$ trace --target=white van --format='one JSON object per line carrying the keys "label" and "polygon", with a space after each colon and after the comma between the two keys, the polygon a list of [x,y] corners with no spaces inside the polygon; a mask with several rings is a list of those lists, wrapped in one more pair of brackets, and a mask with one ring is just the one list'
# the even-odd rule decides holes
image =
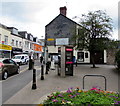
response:
{"label": "white van", "polygon": [[26,54],[19,54],[21,55],[16,55],[11,59],[13,60],[20,65],[23,64],[28,64],[29,60],[29,56]]}

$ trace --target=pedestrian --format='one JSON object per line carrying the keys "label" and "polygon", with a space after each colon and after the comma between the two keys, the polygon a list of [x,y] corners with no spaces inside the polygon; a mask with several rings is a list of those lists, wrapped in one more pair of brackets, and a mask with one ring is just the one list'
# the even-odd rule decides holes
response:
{"label": "pedestrian", "polygon": [[41,56],[40,58],[40,62],[42,65],[43,60],[43,56]]}

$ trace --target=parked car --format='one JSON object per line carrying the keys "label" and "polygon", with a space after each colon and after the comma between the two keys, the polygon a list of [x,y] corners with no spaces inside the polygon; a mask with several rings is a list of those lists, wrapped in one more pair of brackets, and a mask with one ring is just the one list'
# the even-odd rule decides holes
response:
{"label": "parked car", "polygon": [[19,54],[21,55],[16,55],[11,59],[13,60],[20,65],[24,64],[28,64],[29,60],[29,56],[26,54]]}
{"label": "parked car", "polygon": [[14,73],[15,73],[19,74],[20,70],[20,68],[18,64],[11,59],[7,59],[3,58],[3,60],[1,57],[0,62],[0,79],[4,79],[4,80],[8,78],[8,76]]}

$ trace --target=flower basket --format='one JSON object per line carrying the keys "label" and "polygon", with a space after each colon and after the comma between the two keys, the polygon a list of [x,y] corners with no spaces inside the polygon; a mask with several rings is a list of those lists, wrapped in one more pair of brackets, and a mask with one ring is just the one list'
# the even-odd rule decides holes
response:
{"label": "flower basket", "polygon": [[119,93],[112,92],[110,91],[106,91],[95,88],[93,88],[89,90],[85,91],[86,90],[80,90],[79,88],[75,89],[71,88],[68,88],[68,90],[63,92],[55,92],[47,96],[47,99],[42,102],[42,104],[46,106],[46,105],[49,106],[65,104],[72,105],[81,105],[86,106],[93,105],[91,106],[99,104],[101,105],[105,105],[108,104],[106,105],[120,104],[120,100]]}

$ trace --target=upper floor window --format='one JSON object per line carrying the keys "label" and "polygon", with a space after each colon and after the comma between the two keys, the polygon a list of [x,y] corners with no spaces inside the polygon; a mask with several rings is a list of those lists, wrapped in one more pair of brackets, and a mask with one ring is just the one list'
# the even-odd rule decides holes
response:
{"label": "upper floor window", "polygon": [[30,35],[30,40],[33,41],[33,36]]}
{"label": "upper floor window", "polygon": [[12,39],[11,45],[14,46],[14,39]]}
{"label": "upper floor window", "polygon": [[19,44],[20,48],[22,46],[22,42],[20,40]]}
{"label": "upper floor window", "polygon": [[4,38],[5,36],[4,40],[4,44],[7,45],[8,45],[8,36],[5,35]]}
{"label": "upper floor window", "polygon": [[12,33],[16,35],[18,35],[18,30],[15,28],[13,28]]}
{"label": "upper floor window", "polygon": [[32,43],[30,43],[30,49],[32,49]]}
{"label": "upper floor window", "polygon": [[25,47],[28,48],[29,46],[29,42],[27,41],[25,41]]}
{"label": "upper floor window", "polygon": [[16,41],[16,45],[18,48],[18,41]]}
{"label": "upper floor window", "polygon": [[26,34],[28,33],[25,33],[25,37],[26,39],[28,35]]}
{"label": "upper floor window", "polygon": [[27,48],[30,48],[30,43],[28,41],[27,46]]}

